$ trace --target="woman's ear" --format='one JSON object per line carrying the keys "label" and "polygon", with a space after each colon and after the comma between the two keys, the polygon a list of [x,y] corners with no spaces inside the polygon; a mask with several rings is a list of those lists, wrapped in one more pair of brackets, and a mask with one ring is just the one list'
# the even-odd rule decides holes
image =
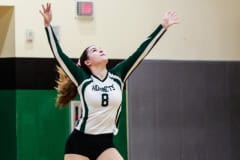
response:
{"label": "woman's ear", "polygon": [[85,60],[84,62],[86,66],[90,66],[91,64],[92,63],[88,60]]}

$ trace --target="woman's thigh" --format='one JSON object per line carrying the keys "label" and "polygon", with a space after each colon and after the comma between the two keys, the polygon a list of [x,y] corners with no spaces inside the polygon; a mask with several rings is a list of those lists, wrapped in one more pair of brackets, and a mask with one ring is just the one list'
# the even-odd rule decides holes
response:
{"label": "woman's thigh", "polygon": [[90,159],[85,156],[80,155],[76,154],[65,154],[64,156],[64,160],[88,160]]}
{"label": "woman's thigh", "polygon": [[120,154],[117,150],[118,149],[112,148],[108,148],[110,149],[106,149],[103,153],[101,153],[97,159],[98,160],[123,160],[122,156]]}

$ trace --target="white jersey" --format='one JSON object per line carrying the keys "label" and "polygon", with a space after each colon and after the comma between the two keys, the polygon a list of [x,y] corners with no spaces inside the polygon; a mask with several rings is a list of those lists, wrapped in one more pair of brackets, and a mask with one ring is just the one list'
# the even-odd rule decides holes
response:
{"label": "white jersey", "polygon": [[78,88],[80,94],[82,109],[82,117],[76,125],[76,129],[83,131],[83,130],[87,133],[96,134],[109,133],[116,132],[117,130],[116,126],[112,124],[117,124],[118,117],[120,112],[122,99],[122,89],[123,85],[120,78],[116,76],[109,72],[104,80],[101,80],[96,77],[92,75],[81,84]]}
{"label": "white jersey", "polygon": [[150,35],[130,57],[116,65],[116,66],[109,70],[105,78],[101,80],[92,74],[90,74],[82,68],[77,66],[71,59],[64,54],[59,44],[51,26],[45,28],[50,46],[53,53],[58,62],[65,72],[70,78],[77,87],[81,102],[81,106],[82,114],[75,127],[76,129],[81,131],[84,133],[97,135],[98,134],[113,133],[117,134],[117,128],[119,116],[121,109],[122,98],[122,94],[124,83],[132,72],[140,63],[149,52],[156,43],[159,38],[165,30],[163,28],[160,24],[157,29]]}

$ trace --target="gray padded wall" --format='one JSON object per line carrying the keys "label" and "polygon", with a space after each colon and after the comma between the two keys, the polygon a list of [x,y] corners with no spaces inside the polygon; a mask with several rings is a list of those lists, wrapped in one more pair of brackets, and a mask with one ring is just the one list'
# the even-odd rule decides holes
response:
{"label": "gray padded wall", "polygon": [[162,61],[152,61],[148,60],[143,62],[131,76],[128,82],[128,107],[129,129],[129,159],[132,160],[240,160],[240,62],[210,62]]}

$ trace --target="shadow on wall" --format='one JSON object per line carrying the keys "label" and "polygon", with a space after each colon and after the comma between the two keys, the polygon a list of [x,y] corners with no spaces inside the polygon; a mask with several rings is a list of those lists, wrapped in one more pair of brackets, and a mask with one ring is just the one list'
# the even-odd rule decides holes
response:
{"label": "shadow on wall", "polygon": [[0,25],[1,23],[0,30],[0,57],[13,57],[15,52],[15,42],[14,21],[14,7],[10,6],[0,6]]}

